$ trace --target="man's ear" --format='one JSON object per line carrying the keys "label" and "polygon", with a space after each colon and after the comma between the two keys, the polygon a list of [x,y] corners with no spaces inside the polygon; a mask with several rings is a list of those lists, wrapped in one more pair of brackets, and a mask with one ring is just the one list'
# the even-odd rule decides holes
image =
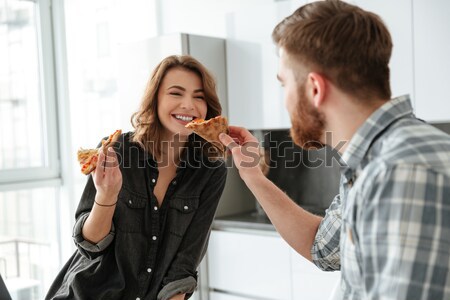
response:
{"label": "man's ear", "polygon": [[326,92],[326,80],[323,75],[320,74],[315,72],[312,72],[308,74],[307,81],[307,91],[309,99],[311,99],[314,106],[314,107],[319,108],[324,103]]}

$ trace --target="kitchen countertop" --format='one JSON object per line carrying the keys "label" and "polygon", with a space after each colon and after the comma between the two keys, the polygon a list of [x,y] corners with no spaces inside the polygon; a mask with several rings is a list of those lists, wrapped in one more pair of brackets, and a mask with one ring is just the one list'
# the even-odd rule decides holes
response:
{"label": "kitchen countertop", "polygon": [[[216,217],[213,223],[213,229],[218,230],[242,229],[247,230],[256,230],[274,232],[276,231],[275,228],[268,218],[264,213],[259,213],[255,210],[238,214],[218,217]],[[313,207],[303,207],[304,209],[310,212],[320,216],[324,216],[324,211]]]}
{"label": "kitchen countertop", "polygon": [[250,211],[244,213],[233,215],[218,217],[214,220],[213,225],[213,229],[219,230],[226,229],[251,229],[269,231],[275,231],[275,229],[266,215],[259,214],[255,211]]}

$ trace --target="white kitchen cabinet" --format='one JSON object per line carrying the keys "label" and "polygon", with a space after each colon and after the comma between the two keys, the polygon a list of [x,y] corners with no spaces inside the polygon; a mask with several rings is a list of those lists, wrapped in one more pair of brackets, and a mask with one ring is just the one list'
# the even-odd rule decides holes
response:
{"label": "white kitchen cabinet", "polygon": [[340,271],[330,272],[325,272],[316,267],[313,263],[304,258],[295,251],[291,249],[292,273],[292,281],[293,287],[292,291],[293,295],[293,299],[324,300],[331,299],[334,290],[340,279]]}
{"label": "white kitchen cabinet", "polygon": [[[291,298],[291,277],[290,248],[281,238],[274,233],[271,235],[266,234],[262,235],[251,233],[230,232],[213,230],[210,239],[208,250],[208,266],[209,286],[211,291],[221,291],[237,297],[241,297],[285,300]],[[218,294],[216,299],[231,299],[222,294]]]}
{"label": "white kitchen cabinet", "polygon": [[[276,53],[276,48],[271,39],[272,30],[278,23],[308,1],[286,1],[258,7],[257,12],[248,10],[234,12],[229,18],[230,28],[227,41],[227,68],[228,92],[230,107],[230,119],[231,123],[245,126],[251,129],[279,129],[291,127],[290,119],[283,103],[283,91],[276,77],[278,69],[278,57]],[[412,5],[411,0],[397,0],[394,6],[390,0],[356,0],[351,2],[363,8],[374,12],[381,16],[391,33],[394,45],[390,63],[392,95],[393,97],[405,94],[409,94],[414,102],[414,84],[412,14]]]}
{"label": "white kitchen cabinet", "polygon": [[283,92],[281,86],[276,77],[278,70],[278,56],[271,35],[274,28],[280,21],[290,14],[297,8],[307,1],[284,1],[259,6],[255,8],[241,10],[231,13],[227,21],[228,26],[227,51],[227,74],[230,124],[244,126],[250,129],[283,129],[291,127],[289,116],[283,102]]}
{"label": "white kitchen cabinet", "polygon": [[416,0],[413,4],[414,57],[415,71],[416,116],[425,120],[437,122],[446,121],[450,121],[450,94],[448,90],[448,85],[450,81],[450,1],[446,0],[434,0],[430,1]]}
{"label": "white kitchen cabinet", "polygon": [[300,299],[317,300],[325,300],[330,298],[334,289],[339,282],[340,272],[324,272],[296,252],[275,232],[265,232],[249,230],[248,232],[240,232],[213,230],[210,239],[207,257],[210,296],[210,300],[289,299],[296,300]]}
{"label": "white kitchen cabinet", "polygon": [[408,94],[412,97],[413,104],[415,99],[414,90],[414,73],[413,44],[412,17],[412,5],[411,0],[396,0],[394,6],[392,1],[388,0],[358,0],[350,2],[366,10],[376,13],[380,16],[390,31],[393,43],[393,49],[390,63],[391,85],[392,97]]}
{"label": "white kitchen cabinet", "polygon": [[209,300],[252,300],[252,298],[243,297],[229,294],[225,293],[217,292],[211,292],[209,295]]}

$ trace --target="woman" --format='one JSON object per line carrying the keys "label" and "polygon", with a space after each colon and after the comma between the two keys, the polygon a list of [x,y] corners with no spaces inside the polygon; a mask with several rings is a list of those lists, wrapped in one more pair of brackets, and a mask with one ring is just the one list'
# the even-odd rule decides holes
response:
{"label": "woman", "polygon": [[139,110],[131,117],[135,132],[123,134],[114,149],[109,149],[106,157],[100,150],[98,167],[89,178],[77,210],[73,236],[78,249],[57,277],[45,299],[167,299],[176,300],[189,298],[196,286],[196,270],[205,252],[212,222],[226,180],[226,170],[223,159],[217,159],[223,152],[183,127],[194,118],[210,118],[220,115],[221,107],[216,93],[214,79],[200,63],[190,56],[170,56],[163,60],[155,69],[150,79]]}

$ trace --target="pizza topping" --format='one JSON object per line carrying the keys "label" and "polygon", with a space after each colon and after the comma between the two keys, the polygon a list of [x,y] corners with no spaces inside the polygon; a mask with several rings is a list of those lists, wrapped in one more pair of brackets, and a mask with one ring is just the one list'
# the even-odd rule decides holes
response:
{"label": "pizza topping", "polygon": [[[84,149],[80,148],[77,153],[77,158],[81,166],[81,172],[86,175],[90,174],[97,166],[98,157],[98,153],[99,149]],[[107,149],[113,145],[117,140],[121,134],[121,130],[117,130],[106,139],[102,140],[102,145],[104,153],[106,154]]]}
{"label": "pizza topping", "polygon": [[196,119],[184,126],[193,130],[196,134],[200,136],[209,142],[214,143],[221,145],[218,137],[220,133],[228,133],[228,124],[227,119],[221,116],[217,116],[206,121],[202,119]]}

